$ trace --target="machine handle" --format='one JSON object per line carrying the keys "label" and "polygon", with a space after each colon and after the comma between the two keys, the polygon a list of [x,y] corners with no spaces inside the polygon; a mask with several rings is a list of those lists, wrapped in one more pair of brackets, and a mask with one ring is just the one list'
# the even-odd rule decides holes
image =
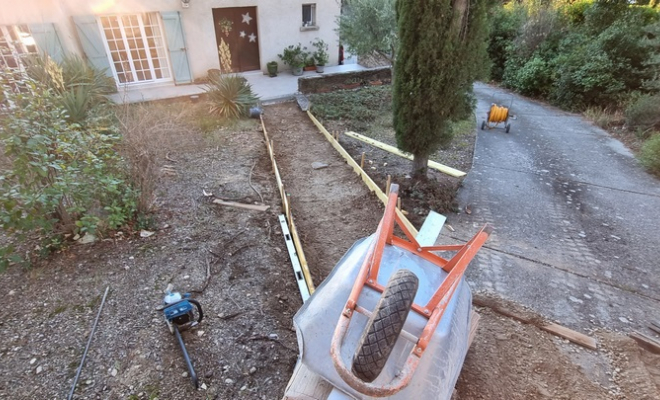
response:
{"label": "machine handle", "polygon": [[199,323],[202,321],[203,317],[203,312],[200,303],[195,300],[191,299],[187,299],[190,303],[195,305],[198,311],[198,318],[197,323]]}

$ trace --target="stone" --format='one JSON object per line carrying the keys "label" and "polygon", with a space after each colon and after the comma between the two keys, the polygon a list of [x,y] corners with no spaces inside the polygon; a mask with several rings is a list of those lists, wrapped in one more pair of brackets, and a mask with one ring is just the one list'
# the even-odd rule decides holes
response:
{"label": "stone", "polygon": [[320,162],[313,162],[312,164],[312,168],[316,170],[325,168],[329,166],[328,164]]}

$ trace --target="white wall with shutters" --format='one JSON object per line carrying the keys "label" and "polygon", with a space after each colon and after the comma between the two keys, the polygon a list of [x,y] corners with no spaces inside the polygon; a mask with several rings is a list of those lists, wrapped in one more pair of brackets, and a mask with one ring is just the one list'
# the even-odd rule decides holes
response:
{"label": "white wall with shutters", "polygon": [[97,20],[95,16],[77,16],[72,18],[75,24],[79,40],[83,50],[87,58],[92,65],[98,69],[103,70],[108,77],[113,77],[110,67],[109,60],[105,49],[104,42]]}
{"label": "white wall with shutters", "polygon": [[[10,6],[3,6],[0,15],[0,25],[33,24],[54,24],[61,43],[66,50],[82,55],[86,55],[94,65],[108,67],[109,63],[103,47],[93,38],[90,19],[101,15],[130,14],[152,12],[167,13],[180,12],[181,27],[186,39],[186,52],[192,79],[206,78],[207,70],[220,67],[212,12],[212,8],[231,7],[257,7],[259,55],[263,71],[268,61],[280,61],[277,56],[287,45],[301,43],[307,47],[317,36],[330,45],[329,51],[330,57],[328,65],[336,64],[338,56],[338,38],[336,32],[336,18],[340,12],[340,1],[336,0],[221,0],[191,0],[189,8],[181,8],[181,0],[147,0],[125,1],[91,0],[24,0]],[[315,3],[317,30],[302,30],[302,3]],[[101,33],[98,27],[95,32],[100,37]],[[96,50],[103,50],[102,58]]]}
{"label": "white wall with shutters", "polygon": [[192,74],[187,53],[186,42],[181,20],[181,14],[177,11],[161,12],[164,30],[166,38],[167,46],[170,56],[170,60],[173,71],[174,79],[177,84],[192,83]]}
{"label": "white wall with shutters", "polygon": [[32,36],[35,41],[40,52],[48,54],[52,58],[57,61],[62,61],[65,54],[65,51],[55,27],[51,22],[50,24],[30,24],[29,28]]}

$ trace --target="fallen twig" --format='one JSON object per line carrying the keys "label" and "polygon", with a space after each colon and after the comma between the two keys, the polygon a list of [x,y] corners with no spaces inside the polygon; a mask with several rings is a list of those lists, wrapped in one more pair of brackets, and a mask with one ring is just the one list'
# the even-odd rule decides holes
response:
{"label": "fallen twig", "polygon": [[87,354],[96,329],[98,324],[99,319],[101,315],[109,289],[109,285],[105,291],[94,323],[82,357],[81,362],[79,366],[70,392],[67,400],[72,400],[74,394],[78,379],[79,379],[84,363]]}
{"label": "fallen twig", "polygon": [[264,201],[263,197],[260,192],[256,190],[256,189],[251,183],[251,179],[252,173],[256,165],[257,161],[255,161],[250,171],[248,182],[249,186],[255,191],[260,198],[262,205],[264,202]]}
{"label": "fallen twig", "polygon": [[243,314],[243,311],[239,311],[231,314],[219,316],[220,319],[225,320],[229,320],[233,318],[242,314]]}
{"label": "fallen twig", "polygon": [[211,265],[209,261],[208,257],[205,257],[206,267],[206,276],[205,281],[201,288],[196,290],[191,290],[191,292],[196,293],[203,293],[209,285],[211,277]]}

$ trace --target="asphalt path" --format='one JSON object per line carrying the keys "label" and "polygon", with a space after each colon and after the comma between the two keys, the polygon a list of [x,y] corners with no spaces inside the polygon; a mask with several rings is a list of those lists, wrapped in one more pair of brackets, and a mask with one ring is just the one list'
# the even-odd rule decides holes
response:
{"label": "asphalt path", "polygon": [[650,319],[660,320],[660,232],[658,228],[660,213],[660,181],[644,171],[632,154],[619,142],[579,115],[568,113],[485,84],[475,84],[478,101],[476,115],[479,128],[492,102],[509,106],[513,115],[510,133],[505,133],[503,127],[478,131],[473,167],[459,193],[461,213],[450,216],[449,223],[457,230],[444,239],[468,239],[484,222],[495,226],[494,233],[468,270],[467,277],[474,290],[494,292],[528,306],[546,316],[568,326],[584,328],[606,327],[617,330],[628,330],[646,325]]}

